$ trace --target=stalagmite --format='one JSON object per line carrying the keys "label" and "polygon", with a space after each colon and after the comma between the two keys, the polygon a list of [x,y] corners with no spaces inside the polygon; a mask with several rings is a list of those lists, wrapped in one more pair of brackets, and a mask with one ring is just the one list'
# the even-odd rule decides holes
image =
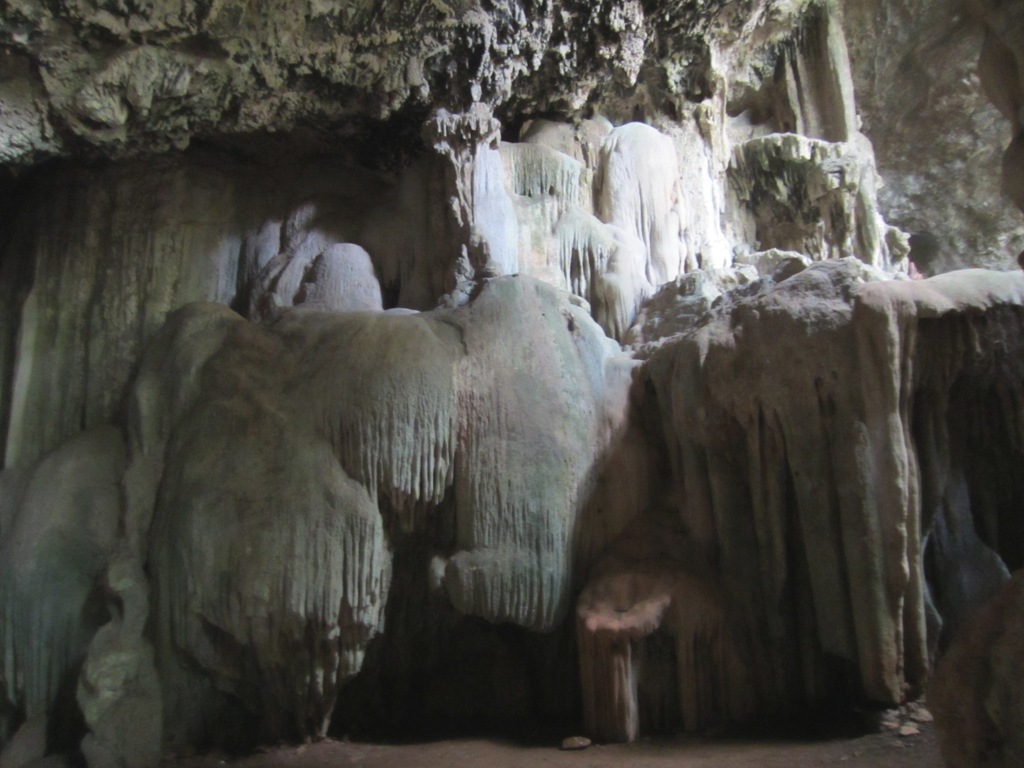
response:
{"label": "stalagmite", "polygon": [[660,285],[678,276],[682,270],[679,220],[673,209],[678,199],[675,147],[668,138],[649,126],[638,123],[630,123],[613,130],[603,142],[596,186],[597,212],[599,218],[622,229],[638,238],[645,246],[644,262],[638,265],[638,271],[651,286]]}
{"label": "stalagmite", "polygon": [[649,517],[616,540],[591,571],[589,582],[577,601],[577,625],[585,719],[588,729],[600,740],[634,742],[642,731],[684,728],[691,732],[745,719],[753,710],[751,678],[732,633],[724,597],[702,554],[664,512]]}

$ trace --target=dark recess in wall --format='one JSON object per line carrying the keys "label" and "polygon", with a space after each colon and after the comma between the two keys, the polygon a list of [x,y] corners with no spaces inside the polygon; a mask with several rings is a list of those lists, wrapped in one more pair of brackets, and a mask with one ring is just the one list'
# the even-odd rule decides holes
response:
{"label": "dark recess in wall", "polygon": [[424,153],[427,148],[422,136],[422,131],[429,114],[428,106],[416,104],[408,104],[384,121],[365,119],[356,125],[353,155],[355,163],[367,169],[396,173],[413,162],[415,158]]}
{"label": "dark recess in wall", "polygon": [[0,469],[6,466],[5,454],[10,415],[10,400],[13,381],[15,349],[22,304],[30,284],[32,265],[28,259],[20,257],[20,249],[15,236],[18,229],[15,223],[28,214],[25,203],[28,186],[36,175],[45,171],[44,166],[25,174],[17,174],[7,168],[0,168],[0,280]]}

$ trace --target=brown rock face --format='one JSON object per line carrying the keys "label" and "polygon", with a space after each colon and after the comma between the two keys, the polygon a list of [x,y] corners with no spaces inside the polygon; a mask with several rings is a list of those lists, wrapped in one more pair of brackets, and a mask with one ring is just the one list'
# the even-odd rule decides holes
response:
{"label": "brown rock face", "polygon": [[594,567],[576,608],[587,722],[601,738],[634,739],[652,709],[688,730],[789,711],[843,696],[893,705],[922,688],[935,650],[1006,577],[1005,562],[1021,562],[1016,500],[1024,497],[1018,471],[1019,388],[1024,371],[1015,357],[1003,357],[1003,349],[1019,349],[1024,337],[1021,277],[974,270],[924,281],[885,281],[854,259],[818,263],[777,282],[769,277],[726,295],[700,327],[655,344],[643,369],[656,400],[670,462],[675,528],[639,533],[658,516],[638,520]]}
{"label": "brown rock face", "polygon": [[1024,574],[1018,571],[999,593],[982,605],[943,658],[928,689],[928,700],[938,728],[943,757],[948,768],[974,768],[978,766],[1007,767],[1021,765],[1024,758],[1024,703],[1021,694],[1020,682],[1024,675]]}

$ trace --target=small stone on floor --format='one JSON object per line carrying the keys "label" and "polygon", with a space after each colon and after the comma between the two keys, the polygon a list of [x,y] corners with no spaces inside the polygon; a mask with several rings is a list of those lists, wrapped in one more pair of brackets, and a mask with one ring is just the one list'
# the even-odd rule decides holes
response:
{"label": "small stone on floor", "polygon": [[927,723],[933,721],[933,715],[926,709],[920,706],[910,711],[909,718],[916,723]]}
{"label": "small stone on floor", "polygon": [[581,736],[572,736],[564,739],[561,744],[561,750],[581,750],[591,746],[591,739]]}

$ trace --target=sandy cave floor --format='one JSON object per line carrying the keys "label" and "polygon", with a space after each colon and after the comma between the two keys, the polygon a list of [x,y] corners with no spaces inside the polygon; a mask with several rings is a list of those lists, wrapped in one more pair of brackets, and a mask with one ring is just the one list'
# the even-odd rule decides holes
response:
{"label": "sandy cave floor", "polygon": [[763,768],[816,768],[820,766],[839,766],[909,768],[943,768],[933,723],[922,723],[916,735],[902,736],[895,730],[860,737],[814,741],[712,740],[685,738],[646,740],[630,745],[595,745],[581,751],[562,751],[556,742],[550,746],[525,745],[494,739],[458,739],[410,744],[377,744],[331,740],[301,746],[279,747],[236,759],[207,755],[165,761],[163,768],[220,768],[226,764],[236,768],[342,768],[349,765],[364,768],[441,768],[446,765],[461,768],[525,768],[536,766],[575,768]]}

